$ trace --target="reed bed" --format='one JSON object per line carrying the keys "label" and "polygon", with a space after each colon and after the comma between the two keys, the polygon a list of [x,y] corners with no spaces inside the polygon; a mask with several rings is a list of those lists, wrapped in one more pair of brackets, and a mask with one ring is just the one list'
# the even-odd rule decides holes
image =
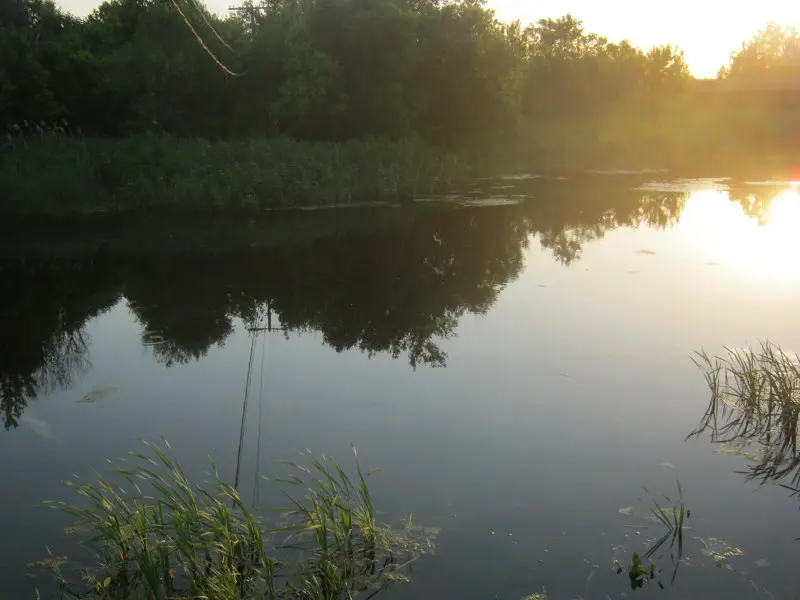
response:
{"label": "reed bed", "polygon": [[36,135],[7,135],[0,161],[0,214],[8,216],[32,216],[61,217],[66,215],[139,211],[239,211],[396,202],[445,189],[469,177],[470,169],[454,155],[442,152],[416,140],[363,139],[340,142],[305,142],[282,137],[226,141],[177,138],[159,134],[138,135],[121,139],[90,138],[68,133],[52,134],[48,132]]}
{"label": "reed bed", "polygon": [[45,563],[56,575],[64,598],[153,600],[206,598],[216,600],[266,599],[297,600],[330,600],[359,597],[362,592],[373,592],[392,583],[408,579],[408,565],[433,547],[409,527],[397,531],[377,522],[365,475],[356,461],[357,478],[352,480],[333,459],[307,456],[308,466],[289,463],[293,471],[287,478],[274,480],[293,489],[294,493],[283,491],[289,506],[274,510],[275,518],[266,523],[247,507],[234,487],[220,480],[214,468],[210,489],[192,484],[165,440],[163,446],[148,444],[149,454],[132,453],[128,459],[110,469],[109,477],[97,476],[96,482],[67,482],[83,499],[78,505],[50,501],[47,506],[66,512],[77,520],[69,530],[81,536],[81,544],[90,550],[94,560],[79,569],[80,577],[65,572],[63,560],[51,559]]}
{"label": "reed bed", "polygon": [[699,425],[688,437],[696,437],[705,432],[709,433],[713,442],[729,444],[741,448],[752,446],[758,450],[746,471],[748,478],[763,482],[789,480],[784,486],[798,494],[800,481],[800,455],[798,451],[798,421],[800,417],[800,356],[786,352],[778,346],[767,341],[756,348],[733,349],[726,347],[724,356],[710,356],[704,351],[698,352],[693,360],[703,372],[710,391],[709,403]]}

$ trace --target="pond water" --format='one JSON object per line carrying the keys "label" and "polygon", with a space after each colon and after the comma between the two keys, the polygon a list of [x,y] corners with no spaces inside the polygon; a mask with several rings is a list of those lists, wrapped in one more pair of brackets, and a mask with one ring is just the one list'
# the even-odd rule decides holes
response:
{"label": "pond water", "polygon": [[[244,497],[262,508],[282,503],[260,485],[258,475],[280,473],[273,460],[293,458],[303,449],[335,456],[347,465],[353,443],[364,467],[382,469],[369,479],[381,517],[391,521],[412,512],[417,522],[440,529],[436,552],[415,563],[412,583],[386,590],[385,598],[518,599],[546,588],[551,599],[645,597],[684,598],[789,598],[800,589],[799,501],[780,485],[749,483],[741,473],[747,459],[710,444],[707,436],[686,440],[703,415],[710,395],[701,371],[690,361],[694,350],[755,345],[766,339],[800,352],[800,192],[788,182],[732,178],[680,180],[665,172],[595,172],[578,177],[514,176],[482,183],[472,193],[398,208],[332,211],[202,223],[101,223],[86,231],[55,225],[5,231],[0,266],[0,388],[5,431],[0,430],[0,579],[0,598],[33,598],[36,586],[46,598],[51,589],[24,568],[47,553],[70,554],[61,514],[34,506],[45,499],[75,499],[62,481],[105,468],[105,460],[140,448],[139,439],[167,438],[192,475],[200,480],[211,455],[224,479],[237,481]],[[674,582],[631,590],[627,575],[615,573],[614,560],[627,560],[661,533],[642,501],[676,493],[678,479],[692,516],[685,531],[684,563]],[[704,547],[737,548],[718,567]]]}

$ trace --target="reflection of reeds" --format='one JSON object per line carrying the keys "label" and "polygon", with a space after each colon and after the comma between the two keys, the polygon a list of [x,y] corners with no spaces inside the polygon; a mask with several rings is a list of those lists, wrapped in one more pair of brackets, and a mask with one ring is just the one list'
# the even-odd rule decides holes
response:
{"label": "reflection of reeds", "polygon": [[652,504],[649,508],[652,516],[663,525],[665,530],[662,536],[654,542],[640,560],[637,554],[634,554],[634,560],[631,566],[629,574],[634,587],[645,578],[654,579],[656,575],[655,566],[652,562],[649,571],[645,569],[642,562],[650,559],[668,543],[671,561],[674,566],[671,582],[674,583],[683,555],[684,531],[685,521],[689,519],[692,512],[685,507],[683,496],[683,491],[679,480],[677,483],[678,497],[675,502],[665,495],[664,499],[673,506],[663,506],[653,497]]}
{"label": "reflection of reeds", "polygon": [[[683,547],[683,531],[684,521],[687,517],[687,512],[683,500],[683,492],[679,481],[677,482],[679,495],[678,500],[671,508],[664,509],[654,498],[651,513],[659,522],[663,524],[666,530],[664,534],[647,552],[644,557],[646,559],[653,555],[668,541],[670,541],[670,548],[673,548],[677,541],[678,553],[678,559],[682,555]],[[665,496],[668,502],[672,502],[669,498]]]}
{"label": "reflection of reeds", "polygon": [[[370,494],[360,466],[355,484],[333,461],[310,458],[311,468],[293,465],[310,477],[308,483],[294,475],[282,482],[304,487],[304,501],[287,494],[292,508],[280,509],[289,524],[267,532],[257,517],[247,509],[234,487],[221,481],[215,472],[211,491],[191,484],[175,456],[156,445],[149,445],[152,456],[134,453],[129,465],[111,470],[127,482],[127,490],[100,476],[96,484],[69,482],[83,498],[83,506],[47,503],[78,518],[77,527],[89,535],[85,543],[96,555],[96,563],[85,578],[89,587],[70,591],[68,597],[146,599],[177,598],[210,598],[228,600],[249,598],[286,599],[348,598],[367,588],[379,589],[392,581],[404,580],[403,565],[395,559],[400,551],[418,557],[423,546],[412,542],[410,531],[399,535],[376,523]],[[285,553],[298,548],[303,550],[301,560],[285,560]],[[65,590],[70,588],[58,564],[55,570]],[[271,555],[266,548],[271,539],[275,551]]]}
{"label": "reflection of reeds", "polygon": [[748,467],[748,478],[762,481],[779,480],[791,475],[791,485],[784,486],[796,492],[800,477],[800,457],[798,453],[798,420],[800,416],[800,357],[786,353],[778,346],[765,341],[758,349],[726,349],[726,356],[713,358],[703,351],[697,353],[693,360],[704,373],[711,395],[709,404],[699,425],[688,437],[698,436],[707,431],[714,442],[753,443],[760,445],[763,451],[758,462]]}

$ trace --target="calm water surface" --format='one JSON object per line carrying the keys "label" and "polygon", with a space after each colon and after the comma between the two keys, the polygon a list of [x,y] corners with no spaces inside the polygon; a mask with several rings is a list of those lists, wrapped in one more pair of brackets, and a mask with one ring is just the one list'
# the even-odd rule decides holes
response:
{"label": "calm water surface", "polygon": [[[26,562],[72,551],[59,514],[33,506],[44,499],[73,499],[62,483],[74,473],[86,476],[147,440],[165,436],[199,481],[211,455],[226,480],[235,479],[240,433],[244,447],[238,468],[242,493],[261,508],[282,503],[258,484],[258,473],[280,473],[273,460],[294,457],[305,448],[347,459],[353,442],[365,467],[379,467],[370,482],[383,518],[390,521],[412,512],[419,523],[441,529],[435,554],[416,563],[412,584],[387,590],[385,598],[516,599],[547,588],[553,598],[619,598],[628,595],[671,598],[790,598],[799,591],[800,519],[798,500],[778,485],[757,486],[740,475],[746,459],[716,451],[707,436],[684,441],[705,411],[709,390],[689,356],[701,348],[715,352],[770,340],[789,350],[800,350],[800,194],[787,182],[748,182],[740,179],[678,180],[666,173],[593,174],[576,179],[518,178],[486,182],[470,197],[394,209],[301,216],[305,223],[285,222],[285,240],[267,241],[257,223],[193,245],[178,234],[154,240],[156,228],[141,231],[132,242],[115,233],[93,246],[92,236],[61,231],[23,249],[28,235],[19,235],[0,261],[0,385],[5,431],[0,431],[0,532],[0,598],[30,598],[48,587],[25,571]],[[644,551],[659,527],[646,517],[644,484],[653,494],[674,494],[679,479],[692,514],[685,547],[686,561],[673,585],[631,590],[626,576],[614,573],[613,560]],[[723,543],[743,551],[719,568],[703,553],[704,543]],[[253,358],[244,431],[240,430],[250,354]],[[362,225],[323,231],[331,218]]]}

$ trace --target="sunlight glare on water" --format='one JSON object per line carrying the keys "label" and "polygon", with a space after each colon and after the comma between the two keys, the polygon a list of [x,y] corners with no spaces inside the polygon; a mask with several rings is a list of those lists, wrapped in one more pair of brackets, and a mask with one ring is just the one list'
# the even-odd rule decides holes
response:
{"label": "sunlight glare on water", "polygon": [[750,215],[742,204],[730,201],[728,192],[715,190],[696,191],[689,195],[679,228],[688,236],[688,242],[705,260],[732,268],[742,276],[749,278],[764,279],[776,282],[800,282],[800,269],[796,260],[800,253],[800,236],[796,233],[800,228],[800,190],[797,183],[792,183],[790,187],[779,193],[769,201],[764,209],[754,207],[750,198]]}

